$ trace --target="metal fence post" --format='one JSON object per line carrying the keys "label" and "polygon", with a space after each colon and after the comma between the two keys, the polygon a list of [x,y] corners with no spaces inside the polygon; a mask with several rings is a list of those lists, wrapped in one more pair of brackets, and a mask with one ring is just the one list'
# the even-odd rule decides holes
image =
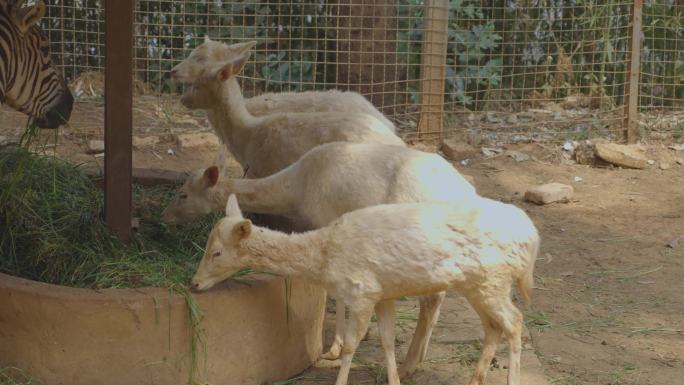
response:
{"label": "metal fence post", "polygon": [[422,140],[427,139],[442,139],[444,102],[448,33],[448,0],[426,0],[426,5],[421,60],[421,92],[420,115],[418,127],[418,138]]}
{"label": "metal fence post", "polygon": [[132,232],[131,226],[132,206],[132,122],[133,62],[133,34],[134,0],[105,0],[105,9],[105,133],[105,217],[108,225],[116,236],[125,241],[131,240]]}
{"label": "metal fence post", "polygon": [[627,74],[628,92],[625,96],[625,106],[624,113],[625,115],[624,126],[628,143],[636,143],[640,137],[639,130],[639,118],[638,111],[639,105],[640,85],[642,34],[642,20],[643,0],[634,0],[632,6],[629,40],[629,51],[627,57]]}

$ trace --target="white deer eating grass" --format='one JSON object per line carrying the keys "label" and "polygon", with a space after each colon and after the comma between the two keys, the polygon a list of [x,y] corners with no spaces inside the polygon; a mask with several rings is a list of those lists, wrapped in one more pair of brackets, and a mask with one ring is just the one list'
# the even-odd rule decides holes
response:
{"label": "white deer eating grass", "polygon": [[333,142],[317,146],[291,165],[277,173],[264,178],[240,179],[222,177],[216,166],[195,171],[185,182],[161,216],[165,222],[174,224],[194,221],[211,212],[223,210],[229,194],[236,193],[243,210],[252,213],[281,215],[292,219],[299,230],[308,230],[325,226],[346,212],[369,206],[386,203],[401,203],[435,201],[449,201],[463,204],[470,198],[476,196],[475,188],[447,161],[439,155],[420,151],[406,147],[364,143]]}
{"label": "white deer eating grass", "polygon": [[418,203],[378,205],[350,212],[323,228],[299,234],[287,234],[254,225],[243,217],[235,196],[231,194],[226,205],[226,216],[215,225],[209,236],[204,255],[192,280],[194,290],[206,290],[245,267],[298,277],[323,287],[350,308],[350,317],[345,327],[341,364],[335,385],[346,385],[353,355],[375,309],[386,361],[389,385],[400,385],[394,351],[394,300],[398,297],[424,295],[452,289],[460,292],[476,310],[484,327],[485,337],[481,355],[469,385],[482,385],[502,334],[509,344],[508,385],[520,385],[520,367],[522,315],[511,301],[510,291],[514,282],[527,302],[533,283],[533,270],[539,246],[538,232],[526,214],[517,207],[484,198],[474,199],[468,206],[445,203]]}
{"label": "white deer eating grass", "polygon": [[[334,104],[327,108],[320,105],[314,109],[322,112],[280,112],[255,117],[248,109],[236,77],[242,70],[251,54],[251,49],[257,42],[251,42],[228,45],[207,39],[204,43],[194,49],[190,56],[171,71],[172,77],[177,81],[191,85],[190,89],[181,97],[181,101],[187,108],[207,110],[208,116],[217,134],[243,168],[247,169],[247,177],[262,177],[270,175],[290,165],[312,148],[323,143],[339,141],[377,143],[406,145],[394,132],[394,127],[379,113],[365,113],[358,110],[369,110],[368,105],[361,103],[359,107],[336,108]],[[279,101],[279,105],[300,105]],[[320,98],[333,103],[332,98]]]}
{"label": "white deer eating grass", "polygon": [[[200,170],[188,178],[162,216],[167,223],[191,222],[210,212],[224,209],[228,196],[235,193],[243,209],[251,213],[279,215],[290,219],[298,230],[308,230],[323,227],[348,212],[361,208],[386,203],[447,201],[464,206],[472,197],[477,197],[475,189],[441,156],[404,147],[375,144],[335,142],[318,146],[307,153],[299,160],[276,174],[260,179],[221,179],[219,169],[215,166]],[[419,322],[401,371],[402,376],[410,374],[425,357],[429,340],[443,300],[443,292],[421,297]],[[344,307],[338,301],[335,339],[328,353],[322,355],[323,359],[337,359],[342,345],[342,329],[344,325]]]}

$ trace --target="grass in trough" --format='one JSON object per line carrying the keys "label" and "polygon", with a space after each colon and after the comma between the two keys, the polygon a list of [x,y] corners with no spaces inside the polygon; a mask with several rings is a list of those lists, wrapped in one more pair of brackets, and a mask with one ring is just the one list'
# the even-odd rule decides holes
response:
{"label": "grass in trough", "polygon": [[104,222],[103,192],[78,167],[55,158],[36,155],[21,149],[0,153],[0,256],[0,272],[39,281],[75,287],[101,288],[140,287],[175,287],[188,283],[202,255],[207,236],[218,216],[210,216],[187,226],[170,227],[161,222],[161,212],[173,195],[174,188],[166,186],[151,188],[134,187],[134,216],[140,218],[140,226],[131,244],[124,244],[112,235]]}

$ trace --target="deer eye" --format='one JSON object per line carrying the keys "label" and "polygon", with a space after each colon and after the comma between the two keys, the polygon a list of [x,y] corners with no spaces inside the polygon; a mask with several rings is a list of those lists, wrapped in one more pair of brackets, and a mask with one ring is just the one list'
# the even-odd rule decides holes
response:
{"label": "deer eye", "polygon": [[216,250],[218,251],[214,251],[212,254],[212,257],[219,257],[221,254],[222,253],[221,250]]}
{"label": "deer eye", "polygon": [[180,193],[179,195],[179,199],[187,199],[188,197],[187,193]]}

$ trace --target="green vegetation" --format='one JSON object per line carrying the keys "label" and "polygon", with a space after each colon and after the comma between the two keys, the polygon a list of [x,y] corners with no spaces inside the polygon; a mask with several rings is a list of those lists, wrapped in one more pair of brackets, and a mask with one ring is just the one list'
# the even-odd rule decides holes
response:
{"label": "green vegetation", "polygon": [[55,158],[35,155],[22,149],[0,154],[0,229],[0,272],[35,280],[68,286],[97,288],[118,287],[176,287],[186,285],[194,272],[197,261],[201,258],[207,235],[216,217],[209,217],[184,227],[168,227],[160,221],[160,213],[174,193],[172,187],[143,188],[134,186],[134,215],[140,219],[140,226],[132,244],[124,244],[111,235],[103,220],[103,194],[79,168]]}

